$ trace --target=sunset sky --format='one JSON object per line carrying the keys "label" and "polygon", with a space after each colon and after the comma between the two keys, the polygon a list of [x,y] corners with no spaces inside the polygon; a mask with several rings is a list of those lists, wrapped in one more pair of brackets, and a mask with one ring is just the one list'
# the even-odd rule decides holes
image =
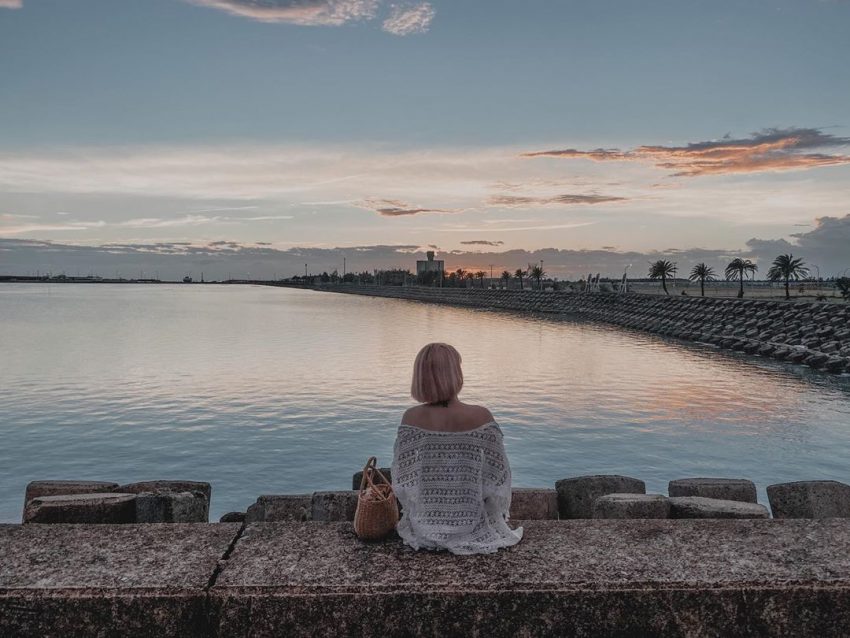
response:
{"label": "sunset sky", "polygon": [[317,270],[341,267],[343,254],[353,269],[412,264],[413,254],[434,246],[451,266],[515,268],[545,257],[547,272],[563,278],[594,271],[615,275],[630,263],[643,272],[646,260],[662,255],[687,264],[703,259],[720,264],[734,254],[763,261],[788,250],[818,265],[825,276],[850,267],[850,2],[839,0],[583,0],[442,0],[399,2],[365,0],[0,0],[0,274],[50,268],[103,272],[143,268],[172,273],[206,267],[211,276],[297,274],[309,260]]}

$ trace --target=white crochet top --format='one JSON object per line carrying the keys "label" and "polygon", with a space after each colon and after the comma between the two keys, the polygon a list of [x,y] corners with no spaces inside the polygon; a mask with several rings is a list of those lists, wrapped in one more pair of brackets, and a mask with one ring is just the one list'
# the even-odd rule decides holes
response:
{"label": "white crochet top", "polygon": [[507,525],[511,500],[511,473],[503,442],[503,435],[497,423],[493,421],[472,430],[460,432],[438,432],[403,424],[398,429],[391,471],[393,488],[403,511],[396,530],[404,542],[415,549],[444,549],[456,554],[494,553],[500,548],[514,545],[522,539],[522,527],[513,530]]}

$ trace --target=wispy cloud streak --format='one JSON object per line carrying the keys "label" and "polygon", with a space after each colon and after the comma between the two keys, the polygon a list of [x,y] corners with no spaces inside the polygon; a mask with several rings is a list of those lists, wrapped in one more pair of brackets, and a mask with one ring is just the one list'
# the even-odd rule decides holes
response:
{"label": "wispy cloud streak", "polygon": [[286,23],[305,26],[339,26],[347,23],[374,19],[379,7],[379,0],[186,0],[191,3],[224,11],[232,15],[267,23]]}
{"label": "wispy cloud streak", "polygon": [[[405,36],[427,32],[435,16],[435,10],[429,2],[388,4],[386,0],[183,0],[189,3],[222,11],[235,16],[265,23],[279,23],[306,26],[340,26],[352,23],[371,21],[383,16],[382,29],[394,35]],[[0,0],[0,2],[17,2],[20,7],[20,0]]]}
{"label": "wispy cloud streak", "polygon": [[539,151],[523,153],[525,158],[548,157],[571,159],[587,159],[600,162],[609,161],[637,161],[650,162],[660,168],[674,171],[671,175],[687,177],[724,174],[747,173],[808,169],[817,167],[850,164],[850,154],[831,154],[824,151],[850,146],[850,138],[831,135],[815,128],[796,128],[782,129],[774,128],[764,130],[749,137],[735,139],[727,136],[719,140],[690,143],[684,146],[643,146],[627,151],[616,149],[597,149],[586,151],[571,149]]}
{"label": "wispy cloud streak", "polygon": [[499,240],[495,241],[485,240],[471,240],[467,241],[461,241],[460,244],[465,245],[479,245],[484,246],[497,247],[503,245],[504,241]]}
{"label": "wispy cloud streak", "polygon": [[395,35],[404,36],[423,33],[427,32],[435,16],[435,11],[432,5],[426,1],[415,5],[392,5],[390,15],[383,21],[383,30]]}
{"label": "wispy cloud streak", "polygon": [[368,199],[360,204],[360,207],[370,210],[372,210],[382,216],[389,217],[396,217],[435,213],[440,214],[453,213],[458,211],[447,209],[432,208],[415,206],[402,201],[390,199]]}
{"label": "wispy cloud streak", "polygon": [[542,197],[534,196],[500,195],[489,197],[488,204],[492,206],[513,207],[517,208],[539,206],[566,205],[589,205],[627,201],[625,197],[591,194],[587,195],[581,194],[560,194],[562,195],[546,196]]}

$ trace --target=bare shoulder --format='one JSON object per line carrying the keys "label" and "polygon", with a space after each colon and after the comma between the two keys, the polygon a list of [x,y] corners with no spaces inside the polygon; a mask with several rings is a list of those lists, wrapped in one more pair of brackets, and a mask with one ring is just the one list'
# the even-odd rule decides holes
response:
{"label": "bare shoulder", "polygon": [[413,424],[412,421],[416,421],[416,417],[421,413],[422,408],[421,404],[407,409],[404,413],[402,417],[402,424]]}
{"label": "bare shoulder", "polygon": [[483,406],[475,405],[469,405],[470,413],[474,416],[475,420],[482,425],[494,421],[494,418],[489,409]]}

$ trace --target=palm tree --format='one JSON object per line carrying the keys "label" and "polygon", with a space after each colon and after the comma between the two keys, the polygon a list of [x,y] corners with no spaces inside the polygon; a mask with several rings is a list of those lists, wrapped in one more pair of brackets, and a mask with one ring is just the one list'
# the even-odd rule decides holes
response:
{"label": "palm tree", "polygon": [[481,287],[483,290],[484,286],[484,279],[486,275],[487,274],[483,271],[478,271],[475,273],[475,277],[479,279],[481,283]]}
{"label": "palm tree", "polygon": [[509,288],[508,287],[509,282],[512,276],[510,272],[508,271],[503,271],[501,275],[501,279],[503,280],[505,289]]}
{"label": "palm tree", "polygon": [[535,266],[530,269],[529,276],[537,281],[537,289],[540,290],[541,288],[541,279],[545,276],[545,272],[541,266]]}
{"label": "palm tree", "polygon": [[730,281],[738,280],[740,285],[737,297],[741,299],[744,295],[743,283],[747,272],[753,274],[758,270],[757,265],[748,259],[735,258],[725,267],[725,278]]}
{"label": "palm tree", "polygon": [[675,265],[671,262],[667,260],[658,260],[650,264],[649,275],[649,279],[661,279],[663,289],[666,295],[670,295],[666,285],[667,278],[673,276],[675,272]]}
{"label": "palm tree", "polygon": [[768,278],[772,281],[784,280],[785,288],[785,298],[790,300],[790,290],[789,285],[791,279],[797,280],[807,277],[809,272],[801,258],[794,259],[792,254],[784,254],[775,258],[767,274]]}
{"label": "palm tree", "polygon": [[836,285],[843,298],[848,301],[850,301],[850,277],[843,276],[836,279]]}
{"label": "palm tree", "polygon": [[524,288],[523,283],[523,279],[525,275],[525,271],[521,269],[517,269],[514,274],[515,277],[519,280],[521,289],[522,291]]}
{"label": "palm tree", "polygon": [[465,275],[465,279],[470,281],[471,283],[476,275],[471,271],[466,271]]}
{"label": "palm tree", "polygon": [[709,266],[704,263],[700,263],[694,266],[689,276],[690,281],[700,280],[701,296],[705,297],[704,286],[706,281],[712,281],[716,280],[716,275],[712,267]]}

